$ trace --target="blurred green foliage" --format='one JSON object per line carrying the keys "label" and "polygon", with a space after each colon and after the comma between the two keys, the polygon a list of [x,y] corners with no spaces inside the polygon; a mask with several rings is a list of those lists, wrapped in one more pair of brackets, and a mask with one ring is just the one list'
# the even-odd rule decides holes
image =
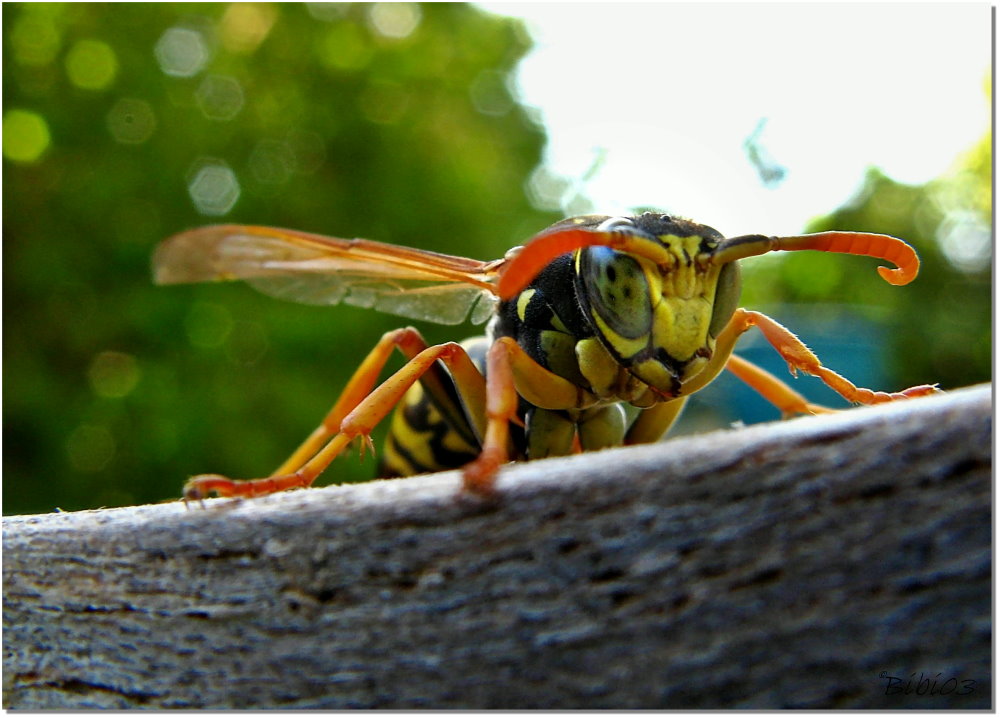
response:
{"label": "blurred green foliage", "polygon": [[[524,182],[540,161],[545,136],[507,89],[506,78],[531,45],[521,23],[459,4],[7,4],[3,6],[4,509],[5,513],[79,509],[174,499],[186,475],[208,471],[251,477],[278,465],[324,414],[366,350],[400,319],[344,305],[336,310],[278,302],[240,285],[153,287],[149,275],[150,252],[160,239],[182,229],[216,221],[261,223],[345,236],[358,236],[490,260],[558,218],[531,205]],[[882,231],[913,240],[926,264],[912,292],[887,286],[859,258],[803,255],[761,258],[748,265],[744,305],[762,309],[842,299],[896,328],[883,337],[897,365],[889,387],[939,380],[947,388],[989,379],[990,138],[947,177],[923,187],[903,187],[872,171],[856,200],[811,227]],[[372,462],[343,456],[320,482],[361,480],[372,476]],[[420,326],[430,342],[459,339],[476,329]]]}
{"label": "blurred green foliage", "polygon": [[[3,8],[4,98],[4,510],[9,513],[108,506],[175,498],[186,475],[213,470],[253,476],[276,466],[324,414],[366,350],[401,320],[346,306],[333,310],[274,301],[240,285],[153,287],[150,280],[150,253],[159,239],[183,229],[225,218],[386,241],[490,260],[558,217],[535,210],[524,195],[524,180],[539,161],[545,137],[511,96],[503,80],[530,46],[521,23],[460,4],[387,5],[125,4],[5,4]],[[336,467],[339,481],[370,477],[373,469],[350,456]],[[456,328],[422,327],[431,342],[455,338]]]}
{"label": "blurred green foliage", "polygon": [[871,262],[850,256],[809,253],[786,254],[779,259],[779,282],[750,282],[744,297],[761,304],[809,305],[838,298],[885,330],[880,337],[888,361],[887,374],[893,389],[923,383],[938,383],[946,390],[990,380],[992,372],[991,296],[992,230],[992,172],[991,139],[988,135],[956,161],[951,171],[926,185],[914,186],[897,183],[876,169],[870,169],[855,197],[843,207],[813,221],[806,230],[815,232],[836,229],[880,232],[905,239],[916,249],[922,261],[920,274],[913,283],[901,288],[885,283],[872,272]]}

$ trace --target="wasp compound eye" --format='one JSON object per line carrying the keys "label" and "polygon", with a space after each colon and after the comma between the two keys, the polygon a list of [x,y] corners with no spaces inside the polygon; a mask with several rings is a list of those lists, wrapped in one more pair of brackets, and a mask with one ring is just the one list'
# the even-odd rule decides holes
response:
{"label": "wasp compound eye", "polygon": [[649,286],[644,272],[638,261],[629,255],[599,246],[584,250],[581,264],[582,278],[588,303],[614,332],[628,338],[637,338],[648,334],[652,326],[653,314],[650,302]]}

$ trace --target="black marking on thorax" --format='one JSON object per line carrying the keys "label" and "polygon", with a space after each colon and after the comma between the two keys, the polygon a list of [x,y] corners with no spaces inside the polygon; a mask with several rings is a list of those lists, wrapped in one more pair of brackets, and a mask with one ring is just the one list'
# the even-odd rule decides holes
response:
{"label": "black marking on thorax", "polygon": [[[522,293],[499,306],[496,321],[493,326],[494,337],[510,336],[537,362],[548,369],[545,355],[540,342],[540,336],[543,331],[561,331],[579,340],[594,336],[594,329],[580,306],[575,287],[576,274],[572,253],[557,258],[541,271]],[[524,319],[519,316],[518,301],[525,292],[532,292],[531,297],[524,307]]]}

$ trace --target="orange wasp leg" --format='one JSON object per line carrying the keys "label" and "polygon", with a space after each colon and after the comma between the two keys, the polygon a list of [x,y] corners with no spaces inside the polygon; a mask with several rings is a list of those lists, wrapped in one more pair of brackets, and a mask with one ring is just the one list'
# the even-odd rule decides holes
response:
{"label": "orange wasp leg", "polygon": [[[791,372],[801,371],[817,377],[848,401],[861,404],[875,404],[926,395],[937,392],[936,386],[920,385],[899,392],[887,393],[858,387],[842,376],[822,365],[818,358],[799,338],[776,321],[758,312],[738,308],[730,321],[717,338],[716,353],[729,357],[739,336],[755,325],[787,363]],[[768,391],[775,391],[774,384],[761,379],[761,373],[750,377]],[[787,399],[779,393],[775,397],[777,406],[784,410],[780,401]],[[765,398],[771,399],[770,394],[762,392]],[[739,376],[740,367],[735,371]]]}
{"label": "orange wasp leg", "polygon": [[[259,479],[236,480],[217,475],[203,475],[192,478],[184,488],[184,500],[201,499],[213,491],[219,495],[249,497],[268,494],[288,489],[309,486],[356,437],[362,437],[370,444],[370,432],[388,414],[412,385],[423,378],[439,359],[446,365],[454,378],[463,402],[468,407],[470,416],[483,416],[486,412],[486,381],[464,349],[454,342],[425,348],[378,387],[359,400],[340,422],[339,431],[309,459],[291,472]],[[381,366],[376,367],[380,353],[389,354],[393,344],[391,338],[381,342],[369,356],[373,363],[355,374],[359,381],[345,389],[344,396],[357,397],[369,382],[373,383]],[[349,404],[342,396],[328,416],[336,418],[335,412]],[[400,330],[404,335],[414,339],[406,330]],[[423,342],[417,334],[416,341]],[[396,334],[391,331],[386,337]]]}
{"label": "orange wasp leg", "polygon": [[506,343],[501,339],[491,345],[487,355],[487,394],[486,412],[487,426],[481,453],[475,460],[463,468],[463,484],[465,489],[483,495],[492,494],[495,475],[500,466],[508,461],[510,437],[509,422],[517,418],[518,398]]}
{"label": "orange wasp leg", "polygon": [[642,411],[633,423],[626,435],[625,444],[630,445],[656,442],[663,436],[679,415],[688,397],[714,380],[724,366],[777,407],[785,417],[800,413],[826,413],[836,411],[809,402],[801,395],[772,374],[731,353],[727,354],[727,346],[717,346],[712,359],[702,372],[684,384],[681,396],[674,400],[656,404]]}
{"label": "orange wasp leg", "polygon": [[371,391],[380,373],[392,354],[393,349],[398,348],[410,360],[427,346],[417,331],[411,328],[404,328],[385,333],[355,372],[334,405],[319,425],[293,453],[273,472],[272,476],[287,474],[301,466],[337,433],[345,416],[363,400]]}
{"label": "orange wasp leg", "polygon": [[[412,327],[406,327],[385,333],[350,379],[333,407],[319,425],[282,465],[272,472],[272,476],[287,474],[301,466],[338,432],[344,417],[358,405],[372,390],[378,377],[391,355],[394,348],[399,350],[410,361],[428,346],[420,333]],[[434,396],[445,396],[445,391],[438,378],[433,373],[424,376],[422,380],[426,389]]]}
{"label": "orange wasp leg", "polygon": [[529,356],[523,348],[511,337],[503,337],[494,342],[503,344],[510,365],[517,394],[533,405],[543,409],[556,410],[586,408],[596,403],[596,396],[542,366]]}
{"label": "orange wasp leg", "polygon": [[486,496],[492,494],[496,474],[500,466],[508,461],[510,440],[509,422],[520,423],[518,415],[519,397],[523,396],[528,401],[543,408],[558,409],[581,407],[593,403],[596,399],[589,393],[538,364],[510,337],[500,337],[492,344],[487,355],[487,396],[486,413],[487,425],[481,455],[463,469],[464,485],[467,490]]}
{"label": "orange wasp leg", "polygon": [[799,414],[837,413],[837,410],[812,403],[781,380],[766,370],[734,354],[729,357],[726,366],[728,370],[780,410],[784,419]]}

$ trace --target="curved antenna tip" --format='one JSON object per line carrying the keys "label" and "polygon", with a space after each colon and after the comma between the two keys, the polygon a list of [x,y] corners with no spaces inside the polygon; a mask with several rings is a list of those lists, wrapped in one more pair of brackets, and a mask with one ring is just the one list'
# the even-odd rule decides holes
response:
{"label": "curved antenna tip", "polygon": [[907,284],[913,280],[916,276],[915,272],[909,272],[901,268],[892,268],[884,266],[878,266],[877,270],[881,277],[887,282],[896,286],[901,286]]}

